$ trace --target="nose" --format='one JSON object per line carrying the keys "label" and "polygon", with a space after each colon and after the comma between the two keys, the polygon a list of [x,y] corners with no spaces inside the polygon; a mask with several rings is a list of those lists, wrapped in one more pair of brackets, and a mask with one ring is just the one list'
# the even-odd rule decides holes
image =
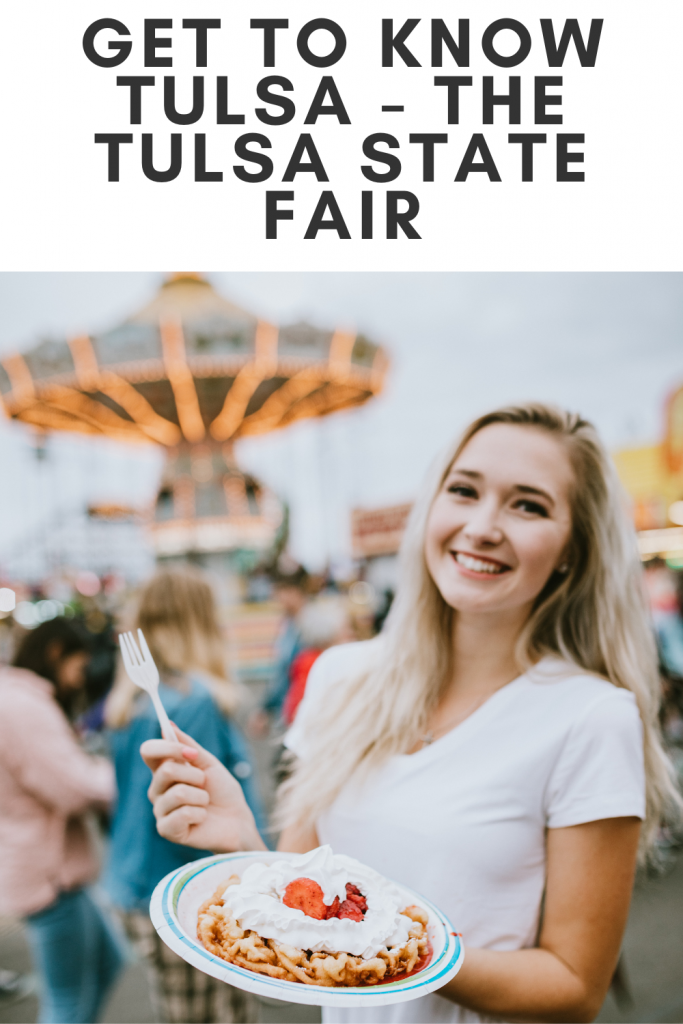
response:
{"label": "nose", "polygon": [[500,544],[503,538],[503,532],[499,522],[499,510],[497,502],[491,500],[479,502],[471,507],[470,514],[462,530],[462,535],[473,545],[482,547]]}

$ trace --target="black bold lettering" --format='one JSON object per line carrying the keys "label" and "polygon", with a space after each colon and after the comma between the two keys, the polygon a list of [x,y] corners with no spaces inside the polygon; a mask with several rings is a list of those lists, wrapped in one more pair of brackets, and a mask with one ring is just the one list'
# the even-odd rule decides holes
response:
{"label": "black bold lettering", "polygon": [[264,67],[275,67],[275,31],[278,29],[287,29],[289,24],[288,19],[263,19],[258,18],[249,20],[251,29],[262,29],[264,33]]}
{"label": "black bold lettering", "polygon": [[509,143],[521,145],[522,161],[522,182],[533,182],[533,148],[535,144],[543,144],[547,142],[547,136],[544,134],[528,134],[509,134],[508,139]]}
{"label": "black bold lettering", "polygon": [[494,80],[492,76],[483,76],[483,113],[482,118],[484,124],[494,124],[494,105],[508,106],[509,114],[509,124],[519,124],[521,120],[521,78],[517,76],[509,76],[509,94],[493,94]]}
{"label": "black bold lettering", "polygon": [[256,108],[255,112],[257,117],[263,122],[272,125],[279,125],[288,123],[295,117],[295,106],[292,100],[271,91],[271,86],[277,86],[286,91],[293,91],[293,85],[288,79],[277,76],[269,76],[259,81],[256,89],[257,95],[264,102],[280,107],[284,113],[277,115],[270,114],[265,108]]}
{"label": "black bold lettering", "polygon": [[156,30],[160,28],[172,28],[172,19],[144,19],[144,63],[146,67],[169,67],[173,65],[172,57],[159,57],[155,54],[158,48],[170,48],[172,44],[171,37],[156,37]]}
{"label": "black bold lettering", "polygon": [[[420,239],[421,237],[411,223],[419,212],[419,200],[414,193],[407,191],[388,191],[386,198],[386,239],[397,239],[399,226],[408,239]],[[399,202],[404,202],[408,205],[406,209],[399,211],[398,206]]]}
{"label": "black bold lettering", "polygon": [[585,143],[585,134],[557,134],[557,168],[556,181],[561,182],[585,182],[585,175],[584,171],[576,172],[570,172],[567,167],[571,163],[584,163],[584,152],[570,152],[568,148],[570,144]]}
{"label": "black bold lettering", "polygon": [[[468,175],[473,172],[486,173],[492,182],[500,182],[501,179],[483,134],[474,134],[471,139],[454,180],[458,182],[467,182]],[[478,153],[481,157],[481,161],[475,163],[475,158]]]}
{"label": "black bold lettering", "polygon": [[[336,231],[340,239],[347,240],[351,237],[339,207],[332,191],[323,191],[317,204],[304,237],[307,240],[315,239],[320,230],[332,230]],[[325,219],[325,214],[329,212],[330,217]]]}
{"label": "black bold lettering", "polygon": [[130,35],[129,31],[123,23],[115,19],[109,18],[103,18],[95,21],[85,31],[82,43],[85,55],[94,64],[101,67],[111,67],[118,66],[126,60],[132,50],[132,40],[112,40],[108,42],[108,49],[116,51],[114,55],[109,57],[104,57],[97,52],[94,45],[95,38],[100,31],[110,29],[121,35]]}
{"label": "black bold lettering", "polygon": [[409,134],[409,142],[413,144],[421,144],[423,148],[423,182],[434,182],[435,145],[448,142],[448,134],[429,134]]}
{"label": "black bold lettering", "polygon": [[445,86],[448,90],[448,124],[459,124],[459,90],[461,86],[472,86],[473,80],[471,76],[435,76],[434,81],[435,86]]}
{"label": "black bold lettering", "polygon": [[162,171],[155,169],[153,161],[153,135],[144,133],[142,137],[142,166],[143,172],[148,179],[156,182],[163,183],[171,181],[178,177],[182,167],[182,134],[171,134],[171,154],[169,167]]}
{"label": "black bold lettering", "polygon": [[266,239],[277,239],[277,222],[280,220],[293,220],[293,211],[290,209],[279,209],[279,201],[294,201],[294,191],[266,191]]}
{"label": "black bold lettering", "polygon": [[373,239],[373,191],[361,191],[361,221],[362,239]]}
{"label": "black bold lettering", "polygon": [[[258,183],[269,179],[273,171],[273,164],[270,158],[264,154],[247,148],[250,143],[254,143],[265,149],[272,148],[270,140],[264,135],[257,133],[247,133],[237,138],[234,146],[236,157],[256,164],[262,169],[257,172],[250,172],[240,165],[233,166],[234,173],[240,180],[250,183]],[[293,193],[283,193],[279,195],[286,195],[293,199]]]}
{"label": "black bold lettering", "polygon": [[228,80],[227,76],[217,76],[217,124],[245,124],[245,116],[238,114],[230,114],[228,111]]}
{"label": "black bold lettering", "polygon": [[[516,66],[524,61],[530,52],[532,43],[530,34],[524,25],[515,19],[503,18],[492,23],[485,31],[482,38],[482,48],[485,55],[490,62],[502,67],[511,67]],[[519,47],[516,53],[510,56],[502,56],[494,49],[494,39],[499,32],[507,29],[513,31],[519,38]]]}
{"label": "black bold lettering", "polygon": [[221,29],[221,19],[190,18],[182,20],[182,27],[195,30],[196,36],[196,67],[207,67],[207,54],[208,48],[207,41],[208,29]]}
{"label": "black bold lettering", "polygon": [[[347,42],[345,34],[337,23],[326,18],[316,18],[304,25],[297,37],[297,49],[303,60],[310,65],[317,67],[329,67],[337,63],[342,57],[346,49]],[[319,56],[312,52],[309,45],[310,36],[317,31],[326,31],[332,34],[334,41],[334,46],[330,53],[323,56]]]}
{"label": "black bold lettering", "polygon": [[565,23],[559,44],[557,44],[551,19],[540,19],[548,65],[552,67],[562,67],[570,41],[574,43],[579,60],[582,67],[594,67],[596,62],[598,49],[603,25],[603,19],[592,19],[589,32],[588,43],[584,43],[577,19],[567,19]]}
{"label": "black bold lettering", "polygon": [[[285,183],[293,181],[297,173],[303,172],[314,173],[318,181],[329,181],[326,171],[312,138],[309,133],[300,135],[282,179]],[[303,162],[304,153],[309,157],[309,161]]]}
{"label": "black bold lettering", "polygon": [[379,172],[369,165],[361,165],[361,171],[368,180],[379,183],[392,181],[399,177],[401,170],[401,163],[398,157],[377,149],[377,144],[382,143],[392,148],[399,148],[399,142],[394,136],[383,133],[374,133],[366,138],[363,143],[363,154],[371,160],[385,164],[389,169],[385,172]]}
{"label": "black bold lettering", "polygon": [[393,55],[395,50],[407,66],[414,67],[422,66],[405,44],[405,40],[419,23],[420,18],[407,19],[397,33],[393,34],[393,19],[382,19],[382,67],[393,67]]}
{"label": "black bold lettering", "polygon": [[443,44],[445,43],[456,64],[460,67],[469,67],[470,61],[470,26],[469,19],[458,19],[458,42],[456,43],[445,24],[444,19],[432,19],[431,24],[431,67],[442,67],[443,61]]}
{"label": "black bold lettering", "polygon": [[193,76],[193,98],[191,110],[186,114],[182,114],[177,111],[175,103],[175,76],[165,76],[164,81],[164,109],[167,119],[177,125],[187,125],[195,123],[201,118],[204,108],[204,76]]}
{"label": "black bold lettering", "polygon": [[141,124],[141,101],[142,87],[147,86],[153,86],[156,79],[152,76],[117,76],[116,82],[117,86],[130,87],[130,124]]}
{"label": "black bold lettering", "polygon": [[220,171],[207,171],[206,166],[206,134],[195,134],[195,176],[194,180],[197,182],[219,182],[223,180],[223,173]]}
{"label": "black bold lettering", "polygon": [[[350,120],[334,80],[331,76],[323,76],[304,122],[306,124],[315,124],[319,115],[333,115],[337,117],[340,124],[351,124]],[[332,103],[327,104],[323,102],[328,95]]]}
{"label": "black bold lettering", "polygon": [[563,120],[562,114],[546,114],[547,105],[562,105],[562,96],[552,94],[547,96],[546,88],[550,86],[562,86],[564,79],[560,76],[537,76],[534,80],[534,96],[535,124],[561,124]]}
{"label": "black bold lettering", "polygon": [[95,144],[106,144],[108,147],[108,181],[119,182],[120,160],[120,145],[133,143],[133,134],[95,134],[94,138]]}

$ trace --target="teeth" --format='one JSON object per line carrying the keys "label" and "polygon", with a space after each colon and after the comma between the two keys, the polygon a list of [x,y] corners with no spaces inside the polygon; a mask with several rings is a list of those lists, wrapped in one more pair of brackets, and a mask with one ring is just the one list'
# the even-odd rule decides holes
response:
{"label": "teeth", "polygon": [[484,562],[462,553],[458,552],[455,555],[457,562],[472,571],[488,573],[489,574],[499,574],[504,571],[504,567],[493,564],[489,562]]}

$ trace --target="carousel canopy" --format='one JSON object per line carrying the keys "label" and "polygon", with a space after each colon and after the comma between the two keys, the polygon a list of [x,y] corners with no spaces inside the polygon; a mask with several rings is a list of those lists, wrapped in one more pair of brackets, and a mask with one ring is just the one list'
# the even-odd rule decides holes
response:
{"label": "carousel canopy", "polygon": [[381,389],[388,363],[384,350],[363,336],[340,330],[324,330],[302,322],[279,328],[228,302],[204,278],[194,274],[175,274],[163,284],[148,306],[119,325],[98,335],[43,342],[30,351],[5,357],[0,364],[0,402],[8,416],[44,430],[68,430],[132,441],[152,441],[166,446],[231,441],[239,437],[268,432],[297,421],[361,404]]}

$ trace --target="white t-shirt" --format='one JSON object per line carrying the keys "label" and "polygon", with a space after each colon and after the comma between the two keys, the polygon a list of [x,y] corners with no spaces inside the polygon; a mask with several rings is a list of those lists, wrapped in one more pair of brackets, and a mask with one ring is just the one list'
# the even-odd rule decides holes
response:
{"label": "white t-shirt", "polygon": [[[633,694],[556,659],[548,658],[500,690],[449,733],[414,754],[391,757],[362,787],[348,783],[332,806],[316,822],[320,842],[364,862],[390,878],[422,892],[447,915],[468,946],[510,951],[535,945],[545,874],[545,830],[613,817],[645,815],[645,795],[641,722]],[[284,742],[299,758],[306,758],[307,736],[316,729],[316,709],[330,691],[364,668],[378,641],[332,647],[315,662],[309,677],[305,697]],[[488,1020],[436,994],[411,1002],[374,1009],[325,1009],[325,1024],[352,1022],[471,1022]]]}

